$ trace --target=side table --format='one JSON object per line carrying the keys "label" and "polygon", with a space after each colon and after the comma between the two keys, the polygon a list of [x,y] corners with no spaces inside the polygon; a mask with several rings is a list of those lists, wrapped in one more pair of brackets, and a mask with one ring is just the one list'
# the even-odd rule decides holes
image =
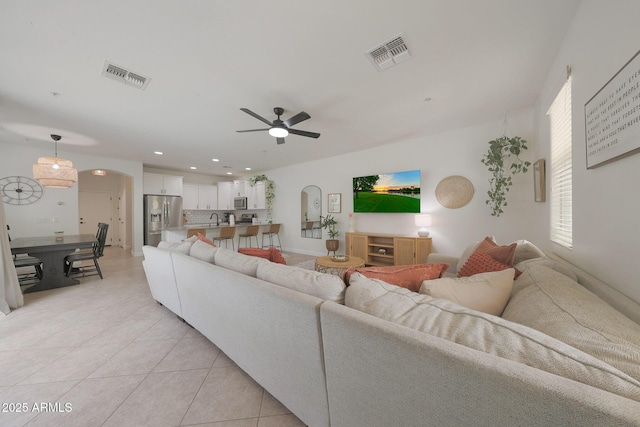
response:
{"label": "side table", "polygon": [[364,259],[356,256],[349,256],[349,259],[345,261],[334,261],[331,256],[324,256],[316,259],[315,262],[315,270],[321,272],[337,275],[343,279],[344,279],[344,274],[347,269],[354,267],[364,267],[365,263]]}

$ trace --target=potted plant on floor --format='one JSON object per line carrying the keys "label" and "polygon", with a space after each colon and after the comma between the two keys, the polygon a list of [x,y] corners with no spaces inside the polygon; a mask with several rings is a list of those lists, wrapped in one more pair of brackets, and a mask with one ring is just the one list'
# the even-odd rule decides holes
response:
{"label": "potted plant on floor", "polygon": [[326,229],[329,235],[329,239],[326,240],[326,246],[328,253],[333,252],[335,256],[335,252],[339,249],[339,240],[336,239],[340,232],[335,229],[337,222],[333,216],[329,215],[325,217],[321,217],[321,221],[320,226],[325,229]]}

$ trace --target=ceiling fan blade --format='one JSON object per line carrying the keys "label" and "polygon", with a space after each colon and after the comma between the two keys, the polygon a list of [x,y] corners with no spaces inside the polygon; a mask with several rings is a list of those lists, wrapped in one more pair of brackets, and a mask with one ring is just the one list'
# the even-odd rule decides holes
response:
{"label": "ceiling fan blade", "polygon": [[318,138],[320,135],[320,133],[311,132],[294,129],[288,129],[289,133],[292,134],[308,137],[314,138]]}
{"label": "ceiling fan blade", "polygon": [[285,143],[285,139],[283,138],[276,138],[277,140],[277,144],[283,144]]}
{"label": "ceiling fan blade", "polygon": [[288,127],[290,127],[294,125],[310,118],[310,117],[307,113],[303,111],[283,122],[283,124],[287,126]]}
{"label": "ceiling fan blade", "polygon": [[258,129],[242,130],[237,130],[236,132],[242,133],[245,132],[249,132],[264,131],[268,131],[269,129],[267,128],[265,129]]}
{"label": "ceiling fan blade", "polygon": [[246,113],[263,122],[271,126],[273,125],[272,122],[271,122],[255,113],[250,110],[246,108],[240,108],[240,110]]}

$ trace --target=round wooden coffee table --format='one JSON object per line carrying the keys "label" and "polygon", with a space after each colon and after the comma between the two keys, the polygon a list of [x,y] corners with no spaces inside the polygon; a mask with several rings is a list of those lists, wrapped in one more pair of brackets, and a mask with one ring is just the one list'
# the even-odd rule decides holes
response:
{"label": "round wooden coffee table", "polygon": [[331,256],[325,256],[315,259],[315,270],[321,272],[337,275],[343,278],[347,269],[354,267],[364,267],[365,263],[364,259],[356,256],[349,256],[347,261],[334,261]]}

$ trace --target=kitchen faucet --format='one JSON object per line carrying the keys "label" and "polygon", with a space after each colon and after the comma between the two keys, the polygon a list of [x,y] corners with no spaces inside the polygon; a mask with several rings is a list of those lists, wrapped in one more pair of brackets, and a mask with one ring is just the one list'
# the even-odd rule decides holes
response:
{"label": "kitchen faucet", "polygon": [[214,212],[214,213],[211,214],[210,219],[211,220],[215,214],[216,217],[216,226],[219,226],[219,219],[218,214]]}

